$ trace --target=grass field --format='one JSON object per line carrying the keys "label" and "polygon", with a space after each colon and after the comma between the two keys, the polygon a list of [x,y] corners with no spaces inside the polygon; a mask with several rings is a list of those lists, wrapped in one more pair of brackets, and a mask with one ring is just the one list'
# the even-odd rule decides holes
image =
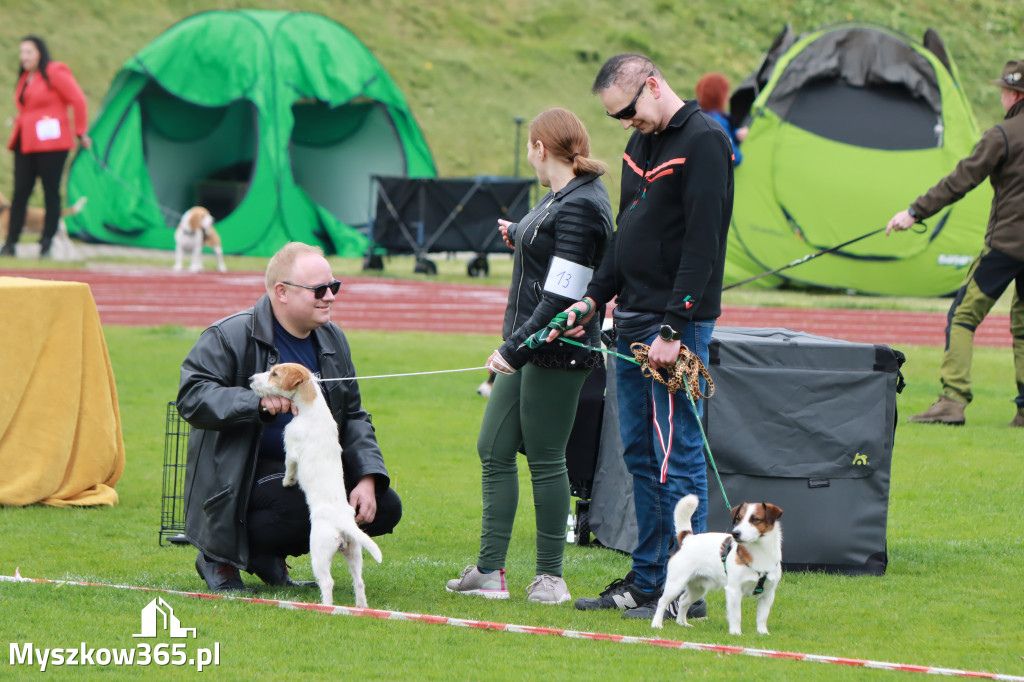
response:
{"label": "grass field", "polygon": [[[1012,416],[1012,370],[1008,351],[979,349],[975,369],[977,399],[968,412],[969,425],[962,429],[899,424],[894,452],[888,537],[889,567],[884,578],[786,573],[770,621],[771,637],[754,634],[752,602],[744,607],[744,636],[728,636],[721,592],[709,596],[710,618],[685,631],[670,621],[659,637],[1023,675],[1020,599],[1013,595],[1024,576],[1024,541],[1012,521],[1024,483],[1024,433],[1004,426]],[[220,646],[220,664],[214,675],[244,679],[587,679],[630,680],[663,678],[821,680],[899,679],[902,673],[615,644],[286,611],[266,606],[165,596],[184,626],[198,629],[188,648]],[[480,377],[471,373],[363,381],[362,389],[406,512],[396,534],[379,539],[385,562],[365,567],[368,598],[374,608],[530,625],[651,637],[649,624],[622,621],[615,613],[590,613],[526,603],[523,592],[533,573],[532,499],[526,474],[521,475],[522,496],[508,564],[511,600],[499,603],[447,594],[442,585],[476,557],[479,527],[479,466],[474,445],[485,402],[473,391]],[[200,590],[190,548],[158,547],[165,404],[175,396],[180,362],[199,332],[193,329],[108,327],[105,331],[117,383],[128,460],[116,507],[92,509],[0,508],[0,574],[91,581],[185,591]],[[155,595],[104,588],[0,583],[1,643],[32,643],[38,647],[135,647],[140,611]],[[497,340],[480,336],[386,335],[355,331],[350,336],[361,375],[478,366]],[[568,546],[564,571],[573,596],[592,595],[628,570],[628,557],[606,549]],[[901,416],[926,407],[934,397],[939,349],[905,347],[907,387],[898,401]],[[316,602],[316,590],[268,588],[252,578],[258,596]],[[171,676],[178,668],[150,666],[118,669],[121,677]],[[351,605],[352,591],[340,559],[335,565],[337,602]],[[4,662],[4,679],[34,678],[39,669]],[[291,561],[296,578],[311,579],[308,556]],[[74,671],[88,679],[104,672],[98,668]]]}

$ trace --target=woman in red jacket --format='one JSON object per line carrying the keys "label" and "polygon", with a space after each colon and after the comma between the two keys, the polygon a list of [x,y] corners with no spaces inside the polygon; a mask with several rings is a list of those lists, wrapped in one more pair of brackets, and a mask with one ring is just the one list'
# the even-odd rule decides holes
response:
{"label": "woman in red jacket", "polygon": [[[24,223],[28,201],[37,179],[41,179],[45,198],[45,220],[40,242],[40,257],[48,257],[52,240],[57,230],[61,212],[60,183],[65,162],[76,138],[87,150],[92,142],[85,134],[88,126],[86,98],[65,63],[50,61],[49,53],[43,39],[28,35],[20,43],[20,73],[15,89],[15,101],[18,112],[8,146],[14,153],[14,187],[7,238],[0,255],[13,255]],[[75,124],[73,133],[68,116],[68,106],[73,109]]]}

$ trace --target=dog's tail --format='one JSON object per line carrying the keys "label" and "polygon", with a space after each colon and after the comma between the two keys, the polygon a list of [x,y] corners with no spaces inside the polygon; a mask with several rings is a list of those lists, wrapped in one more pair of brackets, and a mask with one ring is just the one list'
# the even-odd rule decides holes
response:
{"label": "dog's tail", "polygon": [[78,199],[73,205],[62,210],[61,215],[64,217],[76,215],[82,211],[87,201],[87,197],[83,196]]}
{"label": "dog's tail", "polygon": [[377,545],[367,534],[356,526],[355,530],[350,532],[350,539],[360,546],[375,559],[378,563],[382,563],[382,553]]}
{"label": "dog's tail", "polygon": [[688,494],[679,500],[674,511],[674,524],[677,536],[677,543],[681,546],[684,538],[693,534],[692,531],[691,519],[699,504],[699,500],[697,496],[692,494]]}

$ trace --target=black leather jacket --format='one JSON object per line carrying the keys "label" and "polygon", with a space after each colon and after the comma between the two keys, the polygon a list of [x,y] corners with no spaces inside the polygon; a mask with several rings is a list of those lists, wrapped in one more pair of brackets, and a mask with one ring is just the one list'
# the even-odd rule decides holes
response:
{"label": "black leather jacket", "polygon": [[[527,338],[546,326],[554,316],[582,297],[586,283],[579,288],[578,295],[566,296],[544,288],[552,258],[557,257],[593,270],[601,260],[613,230],[613,219],[607,191],[597,175],[585,175],[573,179],[558,192],[548,192],[526,216],[508,228],[508,239],[515,245],[513,273],[502,331],[504,342],[498,351],[511,366],[518,369],[530,361],[542,366],[582,367],[593,352],[559,341],[532,350],[524,345]],[[587,336],[579,341],[597,348],[600,342],[600,315],[596,315],[587,326]]]}
{"label": "black leather jacket", "polygon": [[[279,356],[273,342],[273,315],[268,295],[262,297],[252,308],[220,320],[204,331],[182,364],[177,406],[182,417],[192,426],[188,449],[185,486],[185,535],[191,543],[212,558],[245,569],[249,559],[249,546],[245,522],[264,421],[258,410],[259,398],[249,387],[249,377],[276,364]],[[351,489],[364,476],[375,475],[378,496],[389,486],[388,474],[375,436],[370,414],[363,410],[357,381],[325,382],[327,402],[338,425],[347,488]],[[329,323],[313,332],[317,344],[322,378],[353,377],[355,372],[347,339],[338,326]]]}

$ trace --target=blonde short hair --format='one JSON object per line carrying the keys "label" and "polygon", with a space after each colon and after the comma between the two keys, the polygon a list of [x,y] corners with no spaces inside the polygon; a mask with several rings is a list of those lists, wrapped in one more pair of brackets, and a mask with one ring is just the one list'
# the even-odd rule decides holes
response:
{"label": "blonde short hair", "polygon": [[267,266],[265,278],[265,284],[268,294],[272,294],[276,283],[292,276],[292,269],[297,258],[303,255],[312,254],[324,257],[323,250],[318,246],[314,246],[299,242],[290,242],[277,251],[270,259]]}

